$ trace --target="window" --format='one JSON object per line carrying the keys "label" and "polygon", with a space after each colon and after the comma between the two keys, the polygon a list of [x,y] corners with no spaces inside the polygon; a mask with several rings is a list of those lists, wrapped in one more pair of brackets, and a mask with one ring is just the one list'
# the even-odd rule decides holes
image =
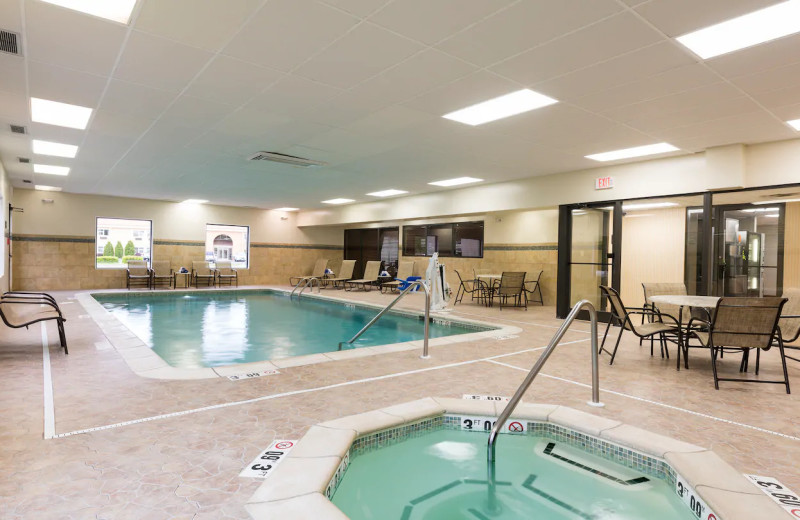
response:
{"label": "window", "polygon": [[103,269],[127,268],[127,261],[136,258],[140,258],[149,264],[151,259],[152,243],[152,220],[108,218],[98,217],[96,223],[96,268]]}
{"label": "window", "polygon": [[230,261],[233,268],[248,268],[249,264],[249,226],[207,224],[206,231],[206,247],[205,260],[211,262],[215,262],[219,260]]}
{"label": "window", "polygon": [[420,226],[403,226],[403,255],[408,256],[431,256],[434,252],[438,252],[440,257],[450,257],[483,258],[483,251],[484,227],[482,222],[466,222],[460,223],[435,224]]}
{"label": "window", "polygon": [[389,272],[392,277],[396,274],[399,250],[399,227],[379,228],[349,229],[344,231],[344,260],[356,260],[354,271],[356,277],[360,278],[368,261],[381,260],[381,269]]}

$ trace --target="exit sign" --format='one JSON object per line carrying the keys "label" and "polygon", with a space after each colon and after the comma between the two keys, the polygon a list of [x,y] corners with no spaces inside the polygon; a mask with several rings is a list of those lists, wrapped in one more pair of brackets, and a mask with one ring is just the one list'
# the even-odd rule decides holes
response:
{"label": "exit sign", "polygon": [[595,189],[597,190],[610,189],[614,187],[614,181],[613,177],[607,177],[597,178],[595,182]]}

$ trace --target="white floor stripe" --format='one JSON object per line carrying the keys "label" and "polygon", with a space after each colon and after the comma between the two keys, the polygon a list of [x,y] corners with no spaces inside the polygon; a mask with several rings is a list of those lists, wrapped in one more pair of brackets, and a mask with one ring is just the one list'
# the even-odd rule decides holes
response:
{"label": "white floor stripe", "polygon": [[[800,441],[800,438],[790,435],[730,420],[659,402],[611,390],[601,388],[601,393],[607,393],[662,407],[686,413],[692,415],[749,429],[797,441]],[[591,389],[590,385],[551,375],[540,373],[540,376]],[[508,364],[496,361],[492,359],[486,359],[486,361],[495,364],[521,371],[527,372],[530,370]]]}
{"label": "white floor stripe", "polygon": [[48,338],[45,323],[41,322],[41,334],[43,350],[43,403],[44,411],[43,415],[44,425],[44,439],[52,439],[55,435],[54,407],[53,400],[53,388],[52,381]]}
{"label": "white floor stripe", "polygon": [[[537,347],[519,351],[466,361],[379,376],[318,387],[291,391],[278,394],[269,395],[245,400],[219,404],[132,420],[59,434],[55,434],[53,438],[60,438],[97,431],[121,427],[135,424],[218,409],[248,404],[285,397],[326,390],[387,379],[473,364],[536,351],[544,349],[546,347]],[[564,342],[561,344],[570,344],[588,341],[587,339]]]}

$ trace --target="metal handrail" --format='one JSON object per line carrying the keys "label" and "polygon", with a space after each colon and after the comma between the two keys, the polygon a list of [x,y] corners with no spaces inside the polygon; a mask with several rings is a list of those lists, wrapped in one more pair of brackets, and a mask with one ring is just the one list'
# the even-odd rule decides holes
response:
{"label": "metal handrail", "polygon": [[426,359],[430,357],[428,353],[429,328],[430,316],[430,292],[428,287],[421,281],[414,281],[407,286],[391,303],[384,308],[366,325],[348,341],[344,342],[339,342],[338,350],[342,350],[343,344],[351,344],[356,340],[367,330],[385,314],[401,299],[415,287],[422,287],[425,293],[424,335],[424,342],[422,359]]}
{"label": "metal handrail", "polygon": [[290,295],[290,299],[292,298],[295,292],[302,284],[303,286],[298,296],[302,294],[303,290],[310,285],[313,293],[313,281],[315,280],[317,281],[318,293],[321,291],[321,283],[317,277],[307,277],[309,278],[304,278],[298,281],[298,282],[293,289]]}

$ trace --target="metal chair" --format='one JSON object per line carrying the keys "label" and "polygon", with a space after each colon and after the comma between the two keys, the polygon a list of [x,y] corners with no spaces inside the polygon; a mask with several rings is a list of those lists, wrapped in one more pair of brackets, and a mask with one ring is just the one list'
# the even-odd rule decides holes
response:
{"label": "metal chair", "polygon": [[144,284],[145,287],[150,288],[151,277],[151,273],[144,260],[132,260],[127,262],[126,284],[126,288],[130,290],[134,284]]}
{"label": "metal chair", "polygon": [[[540,281],[543,273],[544,272],[540,270],[537,275],[524,282],[524,287],[525,297],[527,301],[538,302],[543,306],[543,295],[541,289]],[[534,299],[528,299],[528,293],[532,296],[538,291],[539,296],[538,300]]]}
{"label": "metal chair", "polygon": [[[800,338],[800,288],[784,288],[783,294],[788,300],[783,309],[784,314],[782,314],[779,323],[779,328],[782,340],[784,344],[784,349],[800,350],[800,346],[786,345],[786,343],[793,343]],[[787,355],[785,357],[794,361],[800,362],[800,358],[797,358]]]}
{"label": "metal chair", "polygon": [[504,304],[511,298],[514,302],[512,306],[523,307],[527,310],[527,299],[524,292],[524,286],[525,272],[503,272],[499,284],[491,288],[489,306],[493,305],[494,299],[497,296],[501,311]]}
{"label": "metal chair", "polygon": [[487,299],[490,288],[486,283],[478,279],[470,280],[464,280],[458,270],[454,270],[459,280],[459,285],[454,302],[454,306],[463,300],[464,294],[470,294],[473,300],[477,299],[481,303],[485,303]]}
{"label": "metal chair", "polygon": [[0,300],[0,319],[8,326],[12,328],[27,328],[31,325],[42,321],[55,320],[57,325],[61,345],[64,349],[65,354],[69,354],[64,327],[65,320],[54,298],[48,294],[42,293],[6,292]]}

